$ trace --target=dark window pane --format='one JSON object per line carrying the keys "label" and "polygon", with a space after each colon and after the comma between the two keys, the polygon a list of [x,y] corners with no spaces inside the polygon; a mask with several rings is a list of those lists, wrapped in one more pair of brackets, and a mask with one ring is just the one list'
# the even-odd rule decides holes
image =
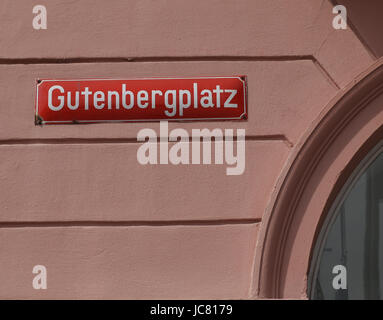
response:
{"label": "dark window pane", "polygon": [[379,299],[383,297],[383,248],[383,154],[382,152],[358,179],[335,213],[333,220],[327,229],[322,248],[319,251],[318,265],[315,267],[314,278],[312,282],[312,298],[317,299]]}

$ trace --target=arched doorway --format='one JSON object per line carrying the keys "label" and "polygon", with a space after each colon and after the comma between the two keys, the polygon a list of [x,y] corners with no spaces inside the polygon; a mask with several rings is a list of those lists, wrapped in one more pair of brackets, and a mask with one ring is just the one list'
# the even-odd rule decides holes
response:
{"label": "arched doorway", "polygon": [[379,60],[375,65],[368,70],[329,103],[319,118],[302,138],[288,162],[270,202],[269,208],[262,223],[255,261],[253,296],[260,298],[308,298],[309,285],[308,276],[316,242],[330,211],[344,186],[363,160],[383,138],[383,60]]}

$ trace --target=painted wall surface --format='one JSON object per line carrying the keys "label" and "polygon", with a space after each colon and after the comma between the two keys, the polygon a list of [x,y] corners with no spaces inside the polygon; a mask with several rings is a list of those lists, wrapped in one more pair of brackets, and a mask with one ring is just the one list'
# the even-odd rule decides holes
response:
{"label": "painted wall surface", "polygon": [[[361,73],[373,64],[381,51],[365,22],[367,18],[350,11],[352,24],[345,30],[336,30],[332,27],[334,2],[324,0],[193,0],[65,1],[53,0],[41,2],[1,0],[0,8],[0,298],[95,298],[176,299],[181,298],[254,299],[253,276],[255,258],[260,249],[258,235],[266,209],[272,205],[271,195],[297,143],[329,102]],[[169,129],[183,128],[190,132],[196,128],[246,128],[246,172],[241,176],[227,176],[221,165],[167,166],[142,166],[137,161],[137,132],[142,128],[159,129],[159,123],[138,123],[56,126],[38,127],[34,123],[35,78],[113,78],[214,76],[244,74],[248,76],[249,118],[247,122],[221,122],[169,123]],[[48,12],[48,29],[34,31],[32,8],[34,4],[45,4]],[[48,290],[36,290],[32,287],[33,265],[45,265],[48,273]]]}

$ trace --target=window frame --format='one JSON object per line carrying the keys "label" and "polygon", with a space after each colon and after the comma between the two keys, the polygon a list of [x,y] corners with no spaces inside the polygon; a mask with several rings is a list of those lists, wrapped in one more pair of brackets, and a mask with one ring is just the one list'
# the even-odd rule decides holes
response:
{"label": "window frame", "polygon": [[323,222],[320,226],[321,229],[318,234],[312,252],[308,276],[307,295],[310,300],[314,300],[315,290],[315,282],[318,275],[322,254],[329,233],[340,211],[340,209],[346,199],[353,189],[356,184],[370,166],[383,152],[383,139],[373,148],[370,151],[361,161],[350,175],[335,199]]}

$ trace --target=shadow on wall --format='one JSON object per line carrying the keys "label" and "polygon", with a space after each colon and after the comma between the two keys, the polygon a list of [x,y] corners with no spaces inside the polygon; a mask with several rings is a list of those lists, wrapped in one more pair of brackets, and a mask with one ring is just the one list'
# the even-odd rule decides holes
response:
{"label": "shadow on wall", "polygon": [[383,56],[383,39],[382,35],[383,25],[383,21],[382,17],[383,11],[383,0],[336,0],[335,2],[346,7],[348,11],[348,16],[353,26],[350,26],[357,30],[356,31],[377,58]]}

